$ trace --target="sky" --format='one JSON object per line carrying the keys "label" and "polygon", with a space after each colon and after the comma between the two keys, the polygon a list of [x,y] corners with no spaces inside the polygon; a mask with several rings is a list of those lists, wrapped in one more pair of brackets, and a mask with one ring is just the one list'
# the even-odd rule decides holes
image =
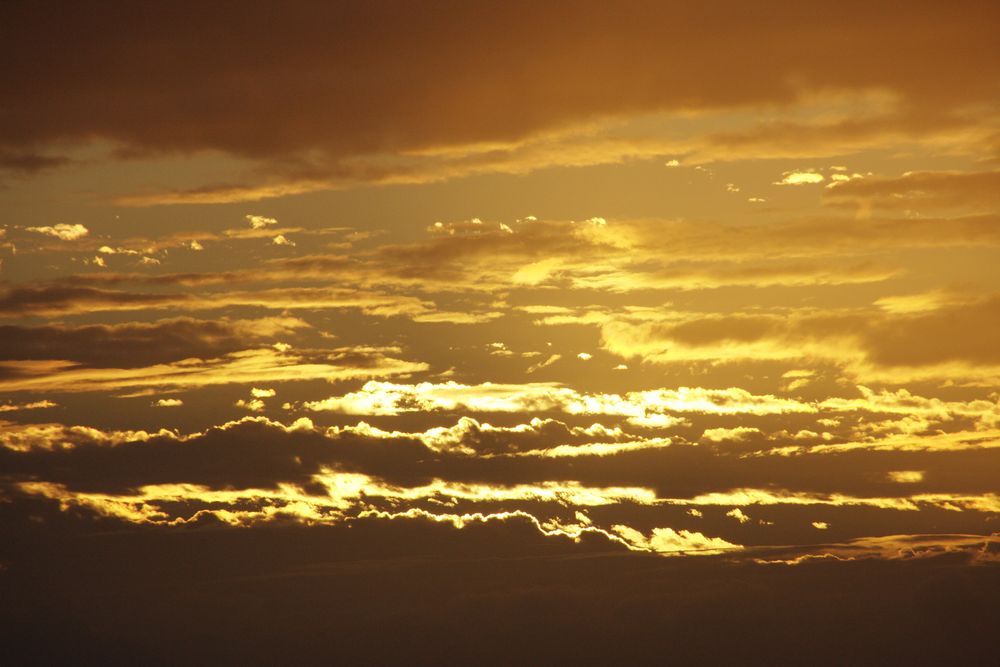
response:
{"label": "sky", "polygon": [[[64,661],[71,643],[96,659],[225,661],[203,628],[245,633],[258,612],[274,615],[242,659],[314,661],[334,650],[372,661],[504,653],[517,633],[541,660],[653,656],[652,623],[668,623],[677,658],[696,659],[721,648],[746,660],[956,657],[981,665],[1000,657],[984,638],[1000,579],[1000,8],[994,3],[582,2],[249,3],[7,2],[0,9],[0,527],[1,620],[19,630],[17,648]],[[348,628],[375,643],[336,644],[336,628]],[[571,629],[590,629],[572,651],[563,642]],[[778,631],[818,633],[802,646]],[[376,641],[382,626],[395,628],[398,643]],[[91,600],[107,613],[96,621],[79,600]],[[151,631],[128,610],[146,604]],[[67,643],[41,641],[62,624]],[[895,619],[864,631],[876,614]],[[168,634],[188,643],[164,649]]]}

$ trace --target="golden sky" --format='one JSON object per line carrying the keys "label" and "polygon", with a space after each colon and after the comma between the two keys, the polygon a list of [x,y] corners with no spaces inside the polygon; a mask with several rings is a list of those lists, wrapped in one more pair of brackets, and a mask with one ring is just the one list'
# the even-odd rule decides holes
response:
{"label": "golden sky", "polygon": [[[513,557],[544,548],[675,559],[791,570],[817,564],[958,557],[969,566],[994,568],[1000,551],[1000,6],[993,2],[570,3],[4,3],[0,19],[0,504],[18,531],[97,520],[109,530],[240,531],[347,529],[404,554],[445,534],[458,545],[488,539],[488,553]],[[0,553],[0,576],[32,552]]]}

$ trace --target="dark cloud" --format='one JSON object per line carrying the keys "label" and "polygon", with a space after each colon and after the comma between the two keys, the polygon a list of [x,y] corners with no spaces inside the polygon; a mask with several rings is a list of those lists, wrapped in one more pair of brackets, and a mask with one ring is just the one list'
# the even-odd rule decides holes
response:
{"label": "dark cloud", "polygon": [[[648,487],[660,497],[684,499],[743,488],[759,489],[778,494],[788,491],[831,497],[837,494],[866,498],[903,498],[915,494],[954,493],[975,495],[994,492],[1000,454],[998,449],[973,449],[958,451],[873,451],[865,449],[786,456],[768,455],[747,456],[758,447],[728,443],[713,445],[675,445],[602,456],[590,455],[562,458],[539,456],[483,456],[431,449],[418,437],[401,434],[371,435],[362,428],[327,434],[313,429],[288,429],[263,420],[246,420],[184,439],[163,435],[111,444],[85,430],[48,433],[42,438],[51,444],[18,452],[0,448],[0,461],[8,482],[38,480],[64,484],[79,492],[121,493],[147,485],[190,483],[217,489],[277,488],[282,481],[311,486],[314,476],[324,468],[365,474],[393,485],[409,487],[424,486],[437,479],[459,484],[538,485],[547,482],[579,483],[586,487]],[[567,433],[558,421],[541,424],[534,435],[489,433],[474,428],[462,429],[451,448],[461,445],[490,455],[499,450],[539,451],[560,444],[583,444],[580,433]],[[891,480],[890,471],[924,470],[919,482],[903,484]],[[74,443],[66,449],[52,443]]]}
{"label": "dark cloud", "polygon": [[118,285],[128,283],[134,283],[164,286],[174,286],[195,287],[205,285],[254,280],[250,272],[242,273],[235,271],[220,271],[216,272],[192,273],[166,273],[154,275],[138,273],[120,273],[116,272],[81,274],[58,280],[60,282],[73,283],[77,285],[91,286]]}
{"label": "dark cloud", "polygon": [[89,287],[58,286],[57,285],[34,287],[14,287],[7,290],[0,296],[0,314],[19,315],[44,315],[56,313],[76,313],[107,309],[138,309],[175,303],[186,300],[185,295],[164,294],[134,293],[106,290]]}
{"label": "dark cloud", "polygon": [[6,171],[18,174],[31,175],[46,170],[64,166],[72,162],[68,158],[57,156],[28,152],[0,151],[0,171]]}
{"label": "dark cloud", "polygon": [[433,453],[418,441],[398,438],[386,441],[351,435],[329,439],[314,431],[287,431],[253,420],[223,429],[214,428],[187,441],[165,436],[157,436],[145,442],[128,442],[111,447],[99,442],[83,443],[70,449],[17,454],[4,449],[0,452],[11,464],[4,469],[10,474],[65,483],[83,490],[118,493],[149,484],[191,483],[217,488],[274,488],[281,482],[309,484],[322,465],[334,465],[350,471],[374,472],[393,483],[420,485],[431,481],[427,471],[421,469],[420,462]]}
{"label": "dark cloud", "polygon": [[177,318],[146,323],[134,322],[112,325],[63,326],[49,325],[30,327],[14,325],[0,325],[0,361],[53,359],[73,361],[85,366],[115,368],[131,368],[195,357],[213,357],[245,348],[248,335],[253,335],[253,328],[245,323],[235,323],[224,320],[209,321],[186,318]]}
{"label": "dark cloud", "polygon": [[871,360],[878,364],[915,366],[954,361],[988,365],[1000,364],[1000,353],[993,333],[1000,330],[1000,295],[977,302],[947,306],[928,312],[899,317],[888,317],[875,322],[871,332],[865,338],[865,345]]}
{"label": "dark cloud", "polygon": [[804,660],[812,664],[994,664],[1000,656],[992,633],[999,621],[995,599],[1000,593],[1000,567],[970,567],[967,552],[921,559],[843,562],[825,558],[791,566],[754,564],[752,557],[796,558],[802,550],[756,552],[739,562],[731,556],[677,559],[625,553],[597,537],[578,543],[544,537],[524,522],[472,525],[462,530],[428,522],[356,521],[349,526],[272,526],[249,529],[219,529],[210,525],[154,530],[59,511],[54,503],[20,500],[0,505],[0,522],[17,537],[0,543],[0,620],[8,635],[0,651],[8,663],[69,663],[216,664],[233,661],[245,664],[328,664],[332,656],[351,664],[442,663],[511,664],[521,662],[604,664],[666,660],[681,663],[783,664]]}
{"label": "dark cloud", "polygon": [[[81,286],[71,286],[60,283],[27,287],[12,287],[0,294],[0,315],[31,315],[46,316],[73,315],[103,311],[125,311],[186,308],[190,310],[212,310],[218,308],[245,306],[276,310],[293,309],[357,309],[368,314],[386,317],[397,315],[419,315],[431,311],[431,304],[412,296],[380,293],[340,287],[277,287],[252,291],[220,291],[195,294],[175,291],[170,293],[138,292],[105,289],[85,285],[90,281],[84,278]],[[172,286],[190,284],[193,280],[181,276]],[[172,284],[172,276],[164,280],[152,281],[157,284]],[[208,282],[216,282],[214,274],[209,274]]]}
{"label": "dark cloud", "polygon": [[299,180],[358,170],[406,173],[407,164],[351,167],[349,159],[461,144],[506,141],[598,117],[664,110],[727,108],[790,103],[808,92],[886,90],[899,97],[905,115],[947,119],[953,110],[997,99],[992,82],[1000,64],[994,45],[995,5],[980,2],[922,3],[909,12],[852,1],[818,19],[812,9],[781,1],[745,7],[722,2],[683,8],[639,1],[620,8],[590,1],[573,7],[515,2],[483,7],[447,2],[421,6],[387,1],[357,5],[303,3],[281,8],[235,4],[176,3],[164,8],[109,1],[100,10],[52,3],[4,3],[0,49],[4,87],[0,139],[8,151],[25,151],[52,143],[104,139],[119,145],[122,155],[211,149],[281,163],[286,173]]}

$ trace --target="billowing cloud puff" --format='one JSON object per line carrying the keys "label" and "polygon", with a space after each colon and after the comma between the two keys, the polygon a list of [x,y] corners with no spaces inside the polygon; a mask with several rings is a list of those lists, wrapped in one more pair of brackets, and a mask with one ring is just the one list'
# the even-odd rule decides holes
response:
{"label": "billowing cloud puff", "polygon": [[67,224],[62,223],[52,226],[28,227],[27,230],[54,237],[64,241],[70,241],[79,239],[87,235],[89,231],[86,227],[81,224]]}

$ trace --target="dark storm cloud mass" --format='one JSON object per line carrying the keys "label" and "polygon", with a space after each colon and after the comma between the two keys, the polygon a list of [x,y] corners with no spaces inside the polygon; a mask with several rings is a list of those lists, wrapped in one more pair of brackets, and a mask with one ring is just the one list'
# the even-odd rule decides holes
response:
{"label": "dark storm cloud mass", "polygon": [[544,4],[298,3],[288,6],[229,3],[174,3],[167,7],[118,2],[90,6],[23,2],[4,4],[0,62],[4,62],[0,142],[10,151],[99,138],[116,143],[122,155],[211,149],[281,164],[284,171],[305,180],[344,170],[343,160],[362,155],[395,154],[451,145],[509,141],[597,117],[657,111],[789,104],[807,93],[833,90],[886,91],[900,98],[900,115],[949,123],[953,111],[996,101],[995,76],[1000,64],[993,39],[997,16],[992,2],[920,3],[903,12],[890,5],[844,2],[817,21],[815,8],[779,2],[741,6],[721,2],[679,7],[640,2],[611,7],[602,3]]}
{"label": "dark storm cloud mass", "polygon": [[[204,485],[214,488],[274,488],[279,482],[308,483],[323,465],[344,465],[348,470],[375,471],[394,482],[417,485],[431,480],[417,470],[418,463],[432,452],[419,442],[407,439],[395,439],[387,442],[348,435],[343,438],[328,439],[313,431],[287,431],[251,421],[223,429],[214,429],[189,441],[159,435],[145,442],[128,442],[113,446],[85,441],[61,453],[57,450],[39,454],[51,460],[38,467],[31,465],[25,471],[32,477],[48,476],[54,481],[75,485],[73,478],[87,491],[121,492],[149,484],[187,483]],[[41,469],[51,467],[63,471],[52,476]],[[14,455],[7,460],[12,464],[19,458]],[[68,455],[64,465],[55,462]],[[33,457],[29,455],[22,459],[26,464]],[[5,470],[15,470],[13,466],[3,465]]]}
{"label": "dark storm cloud mass", "polygon": [[[0,654],[12,663],[139,662],[146,664],[294,663],[329,664],[331,657],[354,664],[439,663],[461,662],[504,665],[520,662],[603,664],[660,659],[692,663],[711,661],[754,664],[807,662],[824,666],[851,663],[989,665],[998,657],[994,634],[1000,568],[969,565],[970,555],[947,551],[963,539],[955,535],[935,549],[909,539],[908,546],[927,557],[890,561],[807,560],[793,567],[731,562],[731,556],[671,560],[631,553],[594,535],[580,543],[543,537],[529,525],[516,522],[473,525],[463,530],[427,522],[358,521],[346,526],[219,530],[212,527],[149,529],[106,519],[92,521],[58,509],[54,503],[33,501],[0,505],[0,521],[17,526],[21,539],[0,544],[0,557],[7,565],[0,575],[0,621],[8,634]],[[795,558],[801,551],[774,551],[778,558]]]}

